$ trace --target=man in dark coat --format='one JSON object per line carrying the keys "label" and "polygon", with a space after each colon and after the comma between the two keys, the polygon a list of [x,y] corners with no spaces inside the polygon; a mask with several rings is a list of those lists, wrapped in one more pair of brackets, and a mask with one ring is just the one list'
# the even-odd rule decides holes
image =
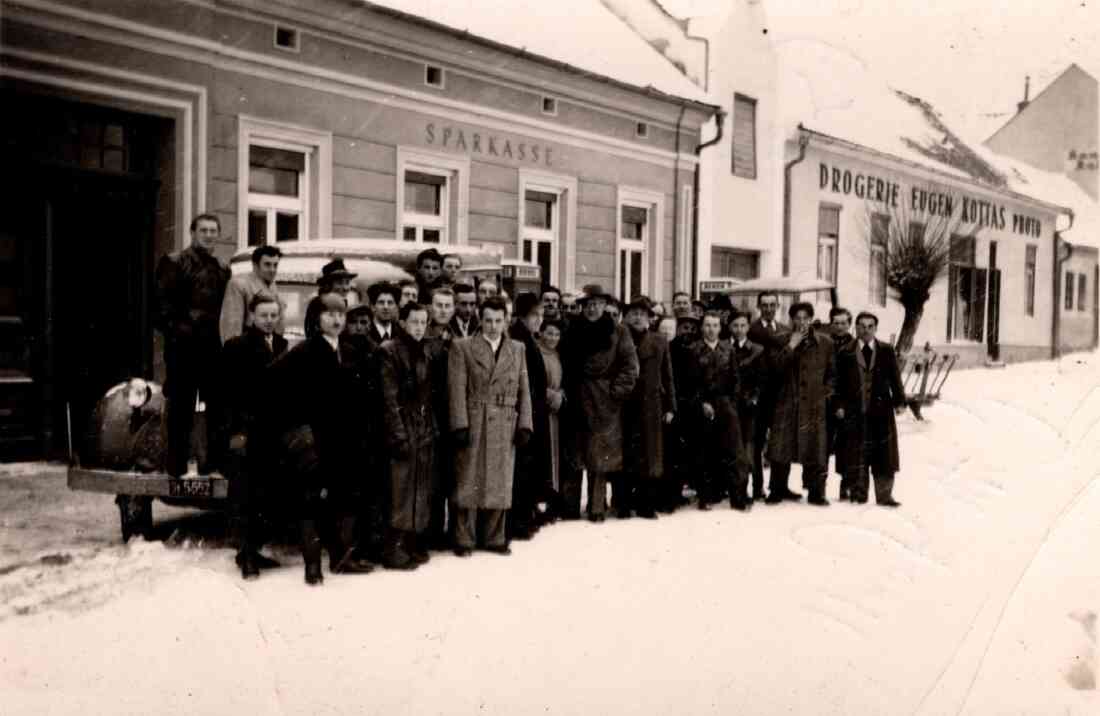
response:
{"label": "man in dark coat", "polygon": [[296,346],[273,363],[268,370],[268,379],[276,389],[266,404],[263,420],[266,432],[276,451],[277,467],[288,472],[298,499],[306,583],[319,586],[323,581],[321,569],[322,534],[326,539],[332,572],[361,573],[370,571],[371,565],[356,558],[353,553],[356,504],[349,497],[363,478],[359,470],[358,437],[360,426],[351,411],[355,407],[348,398],[355,395],[354,378],[340,343],[340,335],[345,323],[346,301],[338,293],[328,293],[320,297],[319,332]]}
{"label": "man in dark coat", "polygon": [[416,283],[418,290],[419,302],[426,306],[430,303],[432,291],[442,285],[441,279],[443,258],[439,251],[434,248],[429,248],[420,252],[417,257],[417,270]]}
{"label": "man in dark coat", "polygon": [[228,444],[225,454],[224,467],[230,482],[231,499],[238,528],[239,547],[236,560],[245,580],[257,577],[261,567],[276,567],[277,563],[259,553],[263,543],[262,524],[273,498],[271,487],[264,479],[262,439],[257,432],[258,410],[262,408],[264,392],[271,389],[264,379],[266,368],[287,350],[287,340],[275,332],[281,313],[281,306],[276,295],[262,292],[254,295],[249,303],[247,325],[242,334],[229,339],[222,349],[222,363],[224,423]]}
{"label": "man in dark coat", "polygon": [[336,293],[343,297],[350,291],[352,280],[358,275],[347,270],[342,258],[336,257],[322,267],[321,276],[317,279],[318,291],[317,295],[313,297],[307,307],[303,321],[303,327],[306,338],[311,337],[319,332],[319,316],[322,310],[321,296],[328,293]]}
{"label": "man in dark coat", "polygon": [[589,285],[581,299],[583,315],[570,326],[563,362],[563,367],[573,444],[571,462],[575,468],[583,467],[588,473],[588,518],[595,522],[604,522],[606,509],[606,483],[608,474],[622,469],[623,455],[623,434],[622,411],[625,402],[632,392],[639,372],[636,350],[628,330],[604,312],[608,302],[614,299],[598,285]]}
{"label": "man in dark coat", "polygon": [[398,336],[383,345],[382,380],[386,434],[390,456],[390,530],[384,556],[384,564],[391,569],[413,569],[429,559],[425,538],[429,523],[435,464],[434,452],[438,429],[433,391],[433,361],[438,360],[437,347],[431,339],[424,341],[428,320],[428,309],[419,303],[409,303],[401,308],[402,329]]}
{"label": "man in dark coat", "polygon": [[522,449],[530,442],[533,429],[532,404],[524,345],[504,334],[506,306],[502,297],[488,297],[480,307],[481,332],[473,337],[454,341],[449,354],[448,377],[450,425],[455,446],[455,490],[452,502],[455,507],[455,553],[465,557],[479,544],[489,551],[504,555],[511,553],[506,537],[506,515],[512,504],[512,487],[517,447]]}
{"label": "man in dark coat", "polygon": [[453,287],[455,298],[455,313],[450,323],[452,333],[455,338],[467,338],[477,333],[479,326],[477,312],[478,306],[477,293],[472,285],[460,283]]}
{"label": "man in dark coat", "polygon": [[[436,439],[434,454],[435,460],[427,541],[431,549],[438,550],[450,549],[453,544],[453,520],[453,507],[448,509],[449,496],[453,490],[453,480],[454,450],[447,427],[449,423],[449,399],[447,388],[448,355],[453,339],[451,324],[454,314],[454,292],[445,279],[441,278],[441,286],[431,290],[430,317],[425,339],[434,343],[433,354],[438,357],[432,364],[433,398],[439,434]],[[452,513],[451,523],[448,527],[447,514]]]}
{"label": "man in dark coat", "polygon": [[702,338],[692,346],[691,402],[695,427],[690,443],[702,462],[697,488],[699,509],[707,510],[710,504],[720,499],[720,492],[727,488],[732,508],[742,511],[748,510],[752,505],[746,498],[748,476],[736,405],[738,396],[739,380],[736,357],[730,344],[721,340],[721,314],[716,311],[708,311],[703,317]]}
{"label": "man in dark coat", "polygon": [[173,478],[186,474],[190,453],[192,428],[198,398],[206,405],[207,454],[205,463],[198,466],[200,474],[217,469],[221,444],[218,367],[221,348],[219,329],[220,311],[231,272],[212,252],[220,233],[220,220],[213,214],[202,214],[191,222],[191,245],[181,251],[161,258],[156,269],[157,325],[164,337],[164,352],[167,376],[165,385],[167,444],[166,470]]}
{"label": "man in dark coat", "polygon": [[744,446],[743,456],[745,473],[752,472],[752,501],[761,501],[765,499],[763,487],[762,473],[758,481],[753,462],[756,422],[764,371],[764,350],[762,346],[751,341],[748,337],[750,318],[748,313],[738,312],[733,315],[730,325],[733,338],[731,344],[738,367],[739,381],[737,408],[740,432]]}
{"label": "man in dark coat", "polygon": [[399,329],[398,324],[398,306],[400,299],[400,289],[393,284],[383,282],[370,285],[368,289],[368,300],[371,306],[372,322],[368,335],[372,340],[380,345],[394,336]]}
{"label": "man in dark coat", "polygon": [[368,304],[360,304],[348,309],[345,331],[340,338],[341,353],[351,374],[354,392],[348,396],[355,414],[358,463],[353,467],[364,477],[357,485],[356,495],[351,496],[359,505],[356,523],[356,553],[361,559],[381,563],[388,512],[388,454],[380,447],[384,440],[383,401],[381,382],[381,347],[369,336],[372,320]]}
{"label": "man in dark coat", "polygon": [[[841,500],[849,499],[849,487],[845,463],[843,431],[843,421],[836,413],[841,408],[839,396],[835,394],[828,404],[826,419],[827,423],[829,453],[834,456],[834,472],[840,476],[840,487],[839,496]],[[851,334],[852,322],[852,314],[846,309],[835,305],[829,312],[829,325],[830,335],[833,339],[835,356],[838,369],[840,356],[853,339]]]}
{"label": "man in dark coat", "polygon": [[895,415],[905,411],[906,401],[895,351],[891,345],[874,339],[879,321],[874,314],[862,312],[856,318],[857,338],[841,353],[838,371],[839,415],[845,422],[843,437],[851,500],[863,504],[868,500],[869,470],[873,472],[876,501],[879,505],[894,507],[900,506],[893,496],[894,477],[900,466]]}
{"label": "man in dark coat", "polygon": [[669,458],[666,470],[666,478],[663,482],[659,510],[670,514],[684,502],[683,485],[690,483],[694,486],[700,463],[690,446],[691,432],[694,428],[693,421],[685,419],[692,414],[690,402],[690,380],[692,376],[692,356],[691,347],[698,339],[700,321],[688,314],[677,319],[676,336],[669,344],[669,350],[673,372],[676,400],[676,412],[681,418],[672,423],[667,431],[669,439],[666,445],[666,454]]}
{"label": "man in dark coat", "polygon": [[635,346],[639,365],[639,377],[624,406],[624,468],[620,488],[624,491],[623,500],[619,503],[620,516],[629,516],[632,507],[643,518],[656,519],[656,510],[665,473],[665,430],[675,419],[676,391],[669,345],[665,338],[650,330],[653,307],[648,299],[636,299],[626,307],[625,322]]}
{"label": "man in dark coat", "polygon": [[552,490],[549,412],[546,369],[541,352],[535,338],[542,324],[543,309],[539,298],[533,293],[523,292],[516,297],[514,309],[516,320],[509,330],[509,338],[523,344],[525,349],[526,367],[531,397],[533,434],[527,445],[517,450],[512,503],[508,523],[509,536],[513,539],[529,539],[539,527],[537,505],[547,500]]}
{"label": "man in dark coat", "polygon": [[776,356],[782,349],[790,336],[790,328],[776,319],[779,302],[778,295],[773,292],[763,291],[758,294],[757,304],[760,314],[759,318],[750,324],[748,339],[764,348],[764,353],[759,374],[761,382],[760,397],[754,426],[755,430],[752,442],[753,452],[753,485],[763,485],[763,471],[764,451],[773,418],[777,391]]}
{"label": "man in dark coat", "polygon": [[800,499],[802,494],[792,492],[788,485],[790,463],[795,462],[802,464],[803,484],[809,491],[809,503],[827,507],[825,492],[828,464],[828,451],[825,418],[827,404],[835,390],[835,357],[831,338],[812,328],[813,306],[805,301],[792,304],[789,313],[793,326],[786,344],[775,356],[774,363],[777,379],[776,399],[767,448],[771,469],[768,503],[773,504],[789,499]]}

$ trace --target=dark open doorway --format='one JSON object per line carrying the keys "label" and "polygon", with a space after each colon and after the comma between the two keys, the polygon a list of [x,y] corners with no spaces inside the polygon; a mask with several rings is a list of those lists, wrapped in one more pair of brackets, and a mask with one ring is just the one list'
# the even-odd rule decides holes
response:
{"label": "dark open doorway", "polygon": [[0,261],[0,295],[10,297],[0,310],[25,333],[25,364],[30,383],[24,381],[19,410],[32,439],[9,439],[17,458],[63,457],[67,452],[70,416],[74,434],[84,431],[93,406],[110,386],[132,375],[152,376],[153,349],[150,299],[158,197],[157,162],[164,142],[171,141],[172,124],[169,120],[52,98],[4,92],[5,106],[20,109],[3,120],[9,176],[14,177],[11,208],[0,220]]}

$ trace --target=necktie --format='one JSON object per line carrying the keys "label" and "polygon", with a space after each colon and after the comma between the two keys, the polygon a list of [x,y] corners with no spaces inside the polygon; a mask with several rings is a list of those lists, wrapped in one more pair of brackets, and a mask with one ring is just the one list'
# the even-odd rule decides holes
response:
{"label": "necktie", "polygon": [[870,346],[865,344],[862,349],[862,353],[865,360],[865,363],[869,368],[872,360],[873,352]]}

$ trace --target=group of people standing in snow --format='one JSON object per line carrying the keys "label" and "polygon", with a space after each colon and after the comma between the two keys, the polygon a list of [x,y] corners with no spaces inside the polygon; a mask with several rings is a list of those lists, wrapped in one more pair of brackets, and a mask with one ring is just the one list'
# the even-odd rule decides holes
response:
{"label": "group of people standing in snow", "polygon": [[799,462],[811,504],[824,505],[829,452],[835,451],[842,499],[867,502],[872,472],[877,503],[897,507],[891,491],[899,459],[894,415],[905,401],[893,348],[875,338],[877,317],[860,312],[852,339],[850,312],[834,307],[828,326],[813,322],[812,304],[792,304],[789,326],[777,320],[778,296],[764,292],[758,298],[759,318],[733,310],[726,296],[704,307],[682,292],[673,297],[672,315],[643,295],[624,305],[595,284],[573,297],[551,287],[506,301],[493,286],[461,284],[458,269],[432,248],[419,255],[416,289],[383,283],[370,286],[366,302],[349,307],[346,298],[353,275],[338,258],[325,266],[305,316],[306,339],[290,349],[280,332],[283,307],[274,288],[280,252],[266,245],[253,252],[253,274],[232,278],[210,251],[221,229],[216,217],[204,214],[193,221],[191,247],[163,259],[158,267],[159,326],[166,338],[168,473],[183,475],[197,391],[206,403],[209,451],[201,472],[223,471],[229,478],[241,545],[236,560],[247,579],[276,564],[259,552],[270,526],[293,514],[300,526],[307,584],[322,583],[322,548],[327,549],[332,573],[366,573],[379,563],[390,569],[415,569],[442,548],[464,557],[479,549],[502,555],[549,523],[583,517],[599,523],[607,516],[652,518],[688,503],[686,486],[704,511],[724,499],[743,512],[762,499],[765,457],[770,464],[768,504],[803,498],[788,486],[790,464]]}

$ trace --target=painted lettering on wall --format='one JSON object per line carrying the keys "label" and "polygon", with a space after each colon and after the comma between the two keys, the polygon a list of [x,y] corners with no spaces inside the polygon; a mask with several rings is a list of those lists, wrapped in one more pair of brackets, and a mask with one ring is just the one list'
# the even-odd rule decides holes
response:
{"label": "painted lettering on wall", "polygon": [[[1001,230],[1007,228],[1009,213],[1005,206],[988,200],[921,187],[911,187],[908,196],[908,208],[913,214],[947,217],[954,216],[958,209],[961,222]],[[891,180],[834,166],[821,162],[819,166],[819,189],[847,195],[897,208],[901,189],[900,184]],[[1012,231],[1017,234],[1036,237],[1041,235],[1042,225],[1039,219],[1026,215],[1011,213]]]}
{"label": "painted lettering on wall", "polygon": [[434,123],[427,123],[425,127],[425,142],[430,145],[437,145],[470,153],[498,157],[548,166],[552,166],[552,149],[541,145],[515,141],[486,133],[474,132],[445,125],[438,126]]}

